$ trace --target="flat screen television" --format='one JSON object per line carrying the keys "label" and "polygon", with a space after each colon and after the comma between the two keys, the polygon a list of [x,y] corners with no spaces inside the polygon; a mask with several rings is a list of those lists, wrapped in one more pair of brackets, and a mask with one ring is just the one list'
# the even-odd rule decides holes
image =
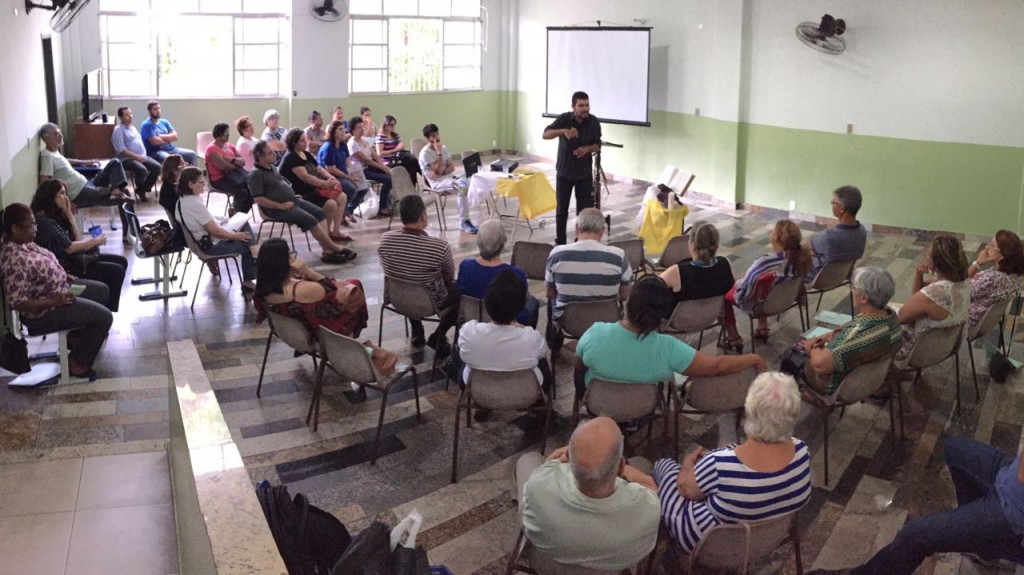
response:
{"label": "flat screen television", "polygon": [[102,70],[98,68],[85,74],[82,79],[82,98],[83,118],[85,122],[92,122],[102,114],[104,105],[102,83]]}

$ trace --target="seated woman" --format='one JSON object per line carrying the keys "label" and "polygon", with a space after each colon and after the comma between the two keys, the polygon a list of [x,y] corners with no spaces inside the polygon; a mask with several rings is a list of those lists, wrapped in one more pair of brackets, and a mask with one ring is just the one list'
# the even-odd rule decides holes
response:
{"label": "seated woman", "polygon": [[[762,521],[776,519],[801,509],[808,501],[811,493],[809,449],[804,442],[791,436],[801,407],[801,400],[796,383],[791,376],[778,372],[759,374],[751,385],[746,396],[743,426],[747,438],[740,444],[709,451],[699,447],[676,462],[670,459],[661,459],[654,464],[653,477],[661,501],[662,519],[675,543],[686,553],[691,553],[711,528],[721,524]],[[626,480],[642,483],[651,481],[640,472],[630,469]]]}
{"label": "seated woman", "polygon": [[255,265],[251,247],[256,241],[247,222],[239,231],[229,230],[221,227],[227,220],[214,218],[201,198],[205,188],[202,171],[194,167],[188,167],[183,170],[179,178],[177,191],[179,198],[175,216],[183,228],[184,233],[189,234],[196,244],[201,244],[202,236],[208,236],[213,246],[204,250],[207,255],[219,255],[240,254],[243,283],[241,289],[244,296],[253,293],[255,286]]}
{"label": "seated woman", "polygon": [[327,140],[321,145],[317,155],[318,165],[327,170],[328,173],[338,179],[348,200],[345,209],[343,225],[356,221],[354,211],[363,200],[369,189],[368,181],[364,178],[358,178],[348,173],[348,160],[349,156],[345,126],[345,122],[333,120],[326,133]]}
{"label": "seated woman", "polygon": [[470,320],[460,328],[458,345],[461,359],[466,365],[462,381],[468,381],[470,369],[501,371],[513,371],[533,369],[539,383],[546,394],[551,391],[552,378],[548,362],[548,349],[544,336],[531,327],[525,327],[515,322],[516,315],[525,303],[527,294],[526,287],[519,275],[510,269],[505,269],[496,274],[488,286],[483,300],[485,308],[491,319],[489,323]]}
{"label": "seated woman", "polygon": [[212,133],[214,140],[205,151],[205,162],[211,186],[220,191],[228,193],[232,196],[234,211],[245,212],[251,210],[252,202],[247,183],[248,172],[244,168],[246,162],[235,147],[228,141],[230,137],[229,126],[225,123],[217,123],[213,128]]}
{"label": "seated woman", "polygon": [[[801,231],[791,220],[780,220],[775,225],[770,235],[770,241],[773,252],[756,258],[746,272],[726,295],[726,301],[735,305],[757,318],[758,326],[754,336],[759,340],[766,341],[770,333],[766,316],[758,313],[758,307],[762,304],[769,290],[775,283],[791,277],[803,277],[812,265],[810,250],[801,244]],[[737,330],[735,316],[731,306],[726,305],[723,317],[728,339],[726,345],[737,353],[743,352],[743,340]]]}
{"label": "seated woman", "polygon": [[31,209],[26,204],[14,203],[0,213],[4,241],[0,247],[0,266],[8,303],[11,309],[19,312],[21,321],[33,333],[44,333],[71,330],[68,338],[70,375],[95,381],[97,374],[91,367],[109,332],[113,319],[112,312],[96,299],[106,299],[107,293],[101,283],[98,290],[87,288],[78,298],[69,291],[69,276],[52,253],[33,243],[36,232],[36,221]]}
{"label": "seated woman", "polygon": [[287,132],[286,128],[280,125],[280,115],[275,109],[269,109],[264,114],[263,121],[266,127],[261,135],[261,140],[266,141],[277,156],[273,166],[279,166],[284,155],[287,150],[284,139]]}
{"label": "seated woman", "polygon": [[[504,226],[497,220],[489,220],[480,226],[476,239],[479,255],[475,258],[465,258],[460,264],[456,284],[458,293],[483,300],[489,285],[503,271],[510,270],[519,278],[525,289],[528,289],[528,281],[525,272],[515,266],[502,262],[501,255],[506,242]],[[517,311],[516,320],[519,324],[536,328],[539,314],[539,301],[528,293],[523,307]]]}
{"label": "seated woman", "polygon": [[[662,272],[660,276],[675,294],[677,302],[723,296],[733,287],[734,281],[730,264],[727,258],[716,255],[719,244],[719,234],[717,228],[709,222],[697,222],[692,227],[688,236],[689,253],[694,257],[684,259]],[[722,351],[726,351],[726,347],[721,346]]]}
{"label": "seated woman", "polygon": [[979,254],[977,258],[968,268],[968,275],[970,279],[970,292],[969,327],[974,328],[988,309],[996,302],[1008,298],[1021,289],[1021,277],[1024,272],[1024,245],[1015,232],[1001,229]]}
{"label": "seated woman", "polygon": [[[923,260],[916,268],[913,282],[912,295],[898,310],[899,321],[903,326],[903,345],[897,353],[894,365],[901,370],[905,368],[916,340],[923,333],[929,330],[966,322],[970,303],[970,287],[968,281],[968,263],[959,239],[947,234],[939,234],[933,238],[931,245]],[[931,282],[925,281],[924,276],[930,272],[937,278]]]}
{"label": "seated woman", "polygon": [[272,238],[261,245],[258,256],[258,275],[254,303],[258,313],[257,321],[263,321],[268,311],[298,320],[305,325],[312,338],[316,339],[318,326],[322,325],[337,333],[356,338],[367,325],[368,311],[361,282],[356,279],[341,281],[320,274],[292,255],[288,243],[280,238]]}
{"label": "seated woman", "polygon": [[250,172],[254,169],[255,163],[253,155],[253,150],[256,144],[259,140],[254,137],[254,126],[250,117],[245,114],[237,120],[235,126],[240,136],[234,145],[240,155],[245,161],[243,168],[246,172]]}
{"label": "seated woman", "polygon": [[323,128],[324,120],[322,115],[318,111],[314,110],[308,115],[308,125],[304,131],[308,143],[307,151],[312,154],[317,154],[320,148],[327,138]]}
{"label": "seated woman", "polygon": [[[392,185],[389,168],[381,162],[376,152],[376,148],[372,143],[375,132],[371,132],[362,117],[356,116],[349,121],[349,128],[351,135],[347,142],[350,157],[349,164],[362,172],[366,179],[380,183],[379,206],[378,217],[389,217],[391,213],[390,196]],[[366,142],[369,135],[370,142]],[[352,173],[351,166],[348,173]]]}
{"label": "seated woman", "polygon": [[95,237],[83,237],[77,227],[65,186],[60,180],[50,179],[41,183],[32,199],[31,208],[35,214],[37,227],[35,243],[53,253],[64,270],[70,275],[103,283],[107,286],[108,299],[101,302],[112,312],[118,312],[121,294],[128,264],[127,259],[120,255],[100,252],[99,247],[106,244],[105,233]]}
{"label": "seated woman", "polygon": [[389,167],[400,166],[405,168],[414,187],[417,183],[417,174],[422,174],[418,159],[407,150],[403,141],[395,130],[397,123],[396,117],[387,114],[376,136],[376,147],[380,160]]}
{"label": "seated woman", "polygon": [[158,201],[171,218],[175,212],[178,200],[177,189],[177,182],[182,171],[186,166],[182,156],[175,154],[171,154],[164,160],[161,170],[161,186],[159,192]]}
{"label": "seated woman", "polygon": [[306,151],[308,146],[305,134],[301,129],[296,128],[288,131],[285,137],[286,153],[280,162],[279,173],[291,183],[296,194],[324,210],[330,239],[336,241],[352,241],[351,237],[341,232],[342,223],[345,219],[343,206],[347,205],[347,199],[339,180],[318,165],[316,157]]}
{"label": "seated woman", "polygon": [[902,330],[896,313],[886,306],[895,292],[894,280],[888,272],[876,267],[863,267],[855,270],[851,278],[851,287],[854,305],[857,313],[845,327],[817,338],[803,340],[799,343],[808,353],[808,359],[803,373],[805,382],[817,392],[825,396],[833,394],[847,373],[857,366],[874,361],[899,349],[902,343]]}
{"label": "seated woman", "polygon": [[575,361],[576,373],[575,383],[577,394],[582,395],[591,379],[595,377],[608,381],[645,384],[672,381],[675,373],[690,376],[711,376],[731,374],[752,367],[763,369],[765,361],[758,355],[709,355],[700,352],[674,337],[656,332],[667,312],[675,304],[675,298],[670,288],[659,277],[649,276],[641,279],[635,284],[627,301],[625,318],[617,323],[598,322],[592,325],[578,342]]}

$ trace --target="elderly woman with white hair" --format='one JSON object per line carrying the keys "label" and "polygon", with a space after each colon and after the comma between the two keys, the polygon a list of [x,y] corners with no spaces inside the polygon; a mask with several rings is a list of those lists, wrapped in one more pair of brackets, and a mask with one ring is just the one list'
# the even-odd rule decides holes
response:
{"label": "elderly woman with white hair", "polygon": [[894,280],[888,271],[875,267],[864,267],[856,269],[851,278],[851,290],[856,314],[850,323],[840,329],[816,338],[804,340],[799,343],[809,355],[803,374],[805,383],[820,394],[829,395],[835,392],[845,375],[859,365],[872,362],[898,350],[902,344],[902,330],[897,314],[886,306],[895,292]]}
{"label": "elderly woman with white hair", "polygon": [[[459,293],[482,300],[489,285],[500,272],[510,270],[520,277],[524,285],[528,287],[527,277],[523,270],[502,261],[501,255],[506,243],[506,235],[503,225],[497,220],[489,220],[480,226],[476,239],[479,255],[475,258],[466,258],[460,263],[456,284]],[[539,301],[528,293],[526,304],[516,316],[516,321],[522,325],[536,328],[538,320]]]}
{"label": "elderly woman with white hair", "polygon": [[[656,461],[653,471],[653,480],[658,489],[663,521],[675,543],[687,553],[692,552],[709,530],[720,524],[772,520],[798,510],[806,504],[811,494],[809,449],[803,441],[791,436],[801,407],[801,398],[795,381],[791,376],[778,372],[766,372],[757,376],[749,388],[745,403],[744,431],[747,437],[741,444],[708,451],[700,447],[677,462],[667,459]],[[633,481],[643,482],[643,478],[633,477]]]}
{"label": "elderly woman with white hair", "polygon": [[273,165],[277,166],[287,151],[287,147],[284,141],[288,129],[280,125],[280,115],[278,111],[274,109],[268,109],[263,116],[263,121],[266,127],[261,136],[262,140],[267,141],[270,147],[276,154],[276,159]]}

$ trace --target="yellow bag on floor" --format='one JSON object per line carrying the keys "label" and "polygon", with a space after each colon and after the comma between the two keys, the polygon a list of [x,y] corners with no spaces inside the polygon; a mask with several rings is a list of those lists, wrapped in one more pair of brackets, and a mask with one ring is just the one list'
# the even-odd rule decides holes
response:
{"label": "yellow bag on floor", "polygon": [[660,253],[664,250],[671,238],[682,235],[685,223],[685,218],[690,211],[686,205],[675,205],[670,209],[666,209],[657,199],[646,201],[643,210],[642,219],[638,235],[644,240],[644,249],[645,253],[653,254]]}

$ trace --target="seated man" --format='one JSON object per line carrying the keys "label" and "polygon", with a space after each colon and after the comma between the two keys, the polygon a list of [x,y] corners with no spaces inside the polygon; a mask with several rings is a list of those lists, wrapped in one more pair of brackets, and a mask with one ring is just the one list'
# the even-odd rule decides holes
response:
{"label": "seated man", "polygon": [[310,232],[322,248],[321,261],[325,263],[343,263],[356,257],[356,253],[350,249],[339,246],[330,239],[324,210],[297,196],[289,182],[277,172],[273,165],[277,155],[266,141],[259,141],[254,148],[255,169],[248,177],[248,186],[255,203],[261,207],[263,215],[271,220],[297,226],[304,232]]}
{"label": "seated man", "polygon": [[637,483],[634,478],[647,476],[628,465],[623,458],[623,437],[616,423],[605,416],[583,422],[573,433],[569,445],[551,452],[545,463],[542,455],[532,452],[523,455],[517,462],[515,476],[525,536],[534,547],[558,563],[600,570],[617,571],[635,566],[652,551],[657,541],[661,514],[658,497],[651,482]]}
{"label": "seated man", "polygon": [[450,152],[441,142],[438,125],[430,123],[423,128],[423,135],[428,141],[428,145],[423,147],[420,153],[419,160],[420,167],[429,185],[436,191],[448,191],[455,192],[457,205],[462,223],[461,230],[470,234],[476,234],[478,229],[470,220],[468,196],[469,184],[465,178],[461,178],[455,175],[456,168]]}
{"label": "seated man", "polygon": [[549,255],[546,267],[546,279],[549,306],[555,306],[550,310],[552,319],[557,320],[566,304],[571,302],[613,299],[625,300],[628,294],[632,271],[622,249],[602,244],[601,239],[605,230],[605,221],[602,212],[595,208],[587,208],[580,212],[576,222],[577,241],[571,244],[555,246]]}
{"label": "seated man", "polygon": [[146,103],[149,116],[142,124],[139,129],[149,156],[161,162],[169,155],[178,154],[191,166],[196,166],[196,152],[185,148],[178,148],[174,144],[178,139],[178,135],[169,121],[161,117],[161,106],[158,100],[151,100]]}
{"label": "seated man", "polygon": [[808,575],[842,574],[859,575],[911,575],[927,557],[940,553],[963,553],[978,561],[985,562],[1004,559],[1018,563],[1024,562],[1024,550],[1021,543],[1024,532],[1024,461],[1018,453],[1015,459],[1012,454],[965,437],[948,437],[945,443],[945,457],[955,489],[958,506],[954,509],[913,519],[902,527],[892,542],[878,552],[865,564],[851,569],[815,570]]}
{"label": "seated man", "polygon": [[386,232],[380,238],[378,253],[385,276],[417,283],[427,288],[438,310],[441,321],[436,331],[425,341],[422,321],[410,320],[412,346],[421,346],[425,343],[434,349],[439,356],[447,356],[452,351],[445,335],[457,318],[457,308],[460,296],[454,284],[454,262],[450,246],[444,239],[431,237],[425,231],[428,225],[425,205],[419,194],[403,197],[398,205],[399,214],[403,225],[403,229]]}
{"label": "seated man", "polygon": [[532,368],[542,389],[547,395],[551,392],[552,376],[548,362],[548,351],[544,337],[534,329],[515,322],[516,315],[526,302],[527,292],[525,284],[519,276],[509,268],[498,273],[490,283],[483,298],[484,307],[492,322],[469,321],[460,327],[458,344],[461,360],[466,364],[462,382],[468,381],[470,369],[497,371],[516,371]]}
{"label": "seated man", "polygon": [[[72,166],[97,168],[99,162],[92,160],[67,159],[59,152],[65,140],[57,124],[47,123],[39,129],[39,136],[43,145],[40,150],[39,165],[39,183],[51,178],[62,181],[65,185],[69,199],[79,208],[95,206],[119,206],[130,199],[126,178],[122,164],[118,159],[110,159],[96,177],[89,180]],[[130,242],[126,215],[119,209],[125,243]]]}
{"label": "seated man", "polygon": [[845,327],[820,337],[801,341],[801,345],[808,353],[808,359],[800,379],[821,395],[831,395],[836,391],[845,376],[857,366],[874,361],[888,354],[894,354],[903,343],[902,329],[896,313],[887,306],[895,291],[894,280],[888,272],[876,267],[865,267],[856,269],[852,277],[851,286],[854,304],[857,314]]}
{"label": "seated man", "polygon": [[138,130],[132,125],[133,115],[131,108],[125,106],[118,108],[117,113],[120,123],[114,128],[111,139],[117,157],[121,162],[125,171],[129,171],[133,174],[136,185],[135,195],[139,201],[146,201],[146,196],[152,189],[160,175],[161,163],[148,156],[141,136]]}
{"label": "seated man", "polygon": [[805,277],[806,282],[812,281],[816,274],[828,263],[856,260],[862,257],[865,249],[867,233],[865,228],[857,221],[856,216],[862,204],[862,196],[859,188],[852,186],[843,186],[834,190],[831,202],[833,215],[839,220],[836,226],[814,235],[810,241],[814,264]]}

